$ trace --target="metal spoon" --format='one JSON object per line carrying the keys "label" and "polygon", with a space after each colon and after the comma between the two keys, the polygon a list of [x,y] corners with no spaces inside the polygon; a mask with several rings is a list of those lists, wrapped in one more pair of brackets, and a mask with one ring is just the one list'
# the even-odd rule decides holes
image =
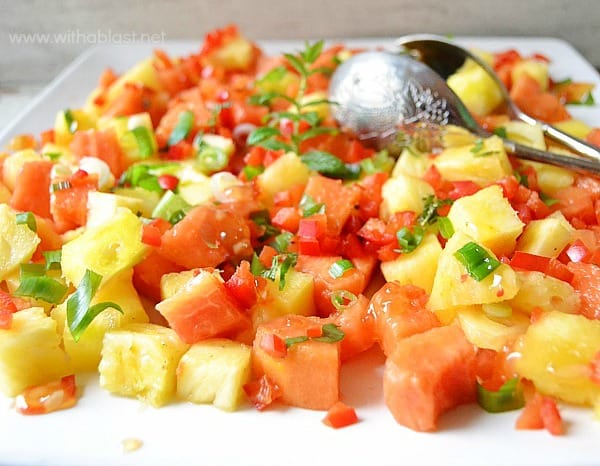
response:
{"label": "metal spoon", "polygon": [[[353,133],[364,142],[377,148],[394,148],[394,143],[400,130],[422,124],[434,126],[452,124],[463,127],[482,137],[491,136],[472,117],[462,102],[447,85],[443,78],[426,65],[408,56],[384,51],[373,51],[357,54],[339,66],[332,76],[329,89],[329,99],[337,103],[331,106],[334,117],[344,129]],[[600,163],[593,160],[537,150],[505,139],[504,146],[507,151],[525,159],[562,166],[573,169],[587,170],[600,174]]]}
{"label": "metal spoon", "polygon": [[505,86],[486,62],[473,53],[440,36],[423,34],[404,36],[398,39],[396,44],[412,52],[417,52],[417,58],[446,79],[463,65],[467,59],[471,59],[487,72],[497,86],[510,117],[514,119],[518,119],[529,124],[540,126],[545,135],[558,142],[580,155],[600,161],[600,150],[579,139],[569,135],[549,124],[531,117],[520,110],[513,102]]}

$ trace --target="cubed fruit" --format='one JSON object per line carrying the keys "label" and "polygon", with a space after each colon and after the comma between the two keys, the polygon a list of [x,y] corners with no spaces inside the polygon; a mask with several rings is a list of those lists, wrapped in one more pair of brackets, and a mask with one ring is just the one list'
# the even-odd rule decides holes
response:
{"label": "cubed fruit", "polygon": [[61,265],[64,277],[72,284],[78,284],[87,268],[102,276],[104,281],[108,280],[119,272],[133,266],[141,260],[147,248],[142,242],[142,220],[128,209],[119,207],[111,219],[96,227],[87,229],[84,233],[64,245],[62,251]]}
{"label": "cubed fruit", "polygon": [[183,289],[187,282],[191,280],[196,274],[193,270],[185,270],[187,271],[169,273],[165,274],[161,277],[160,283],[161,291],[161,296],[163,300],[171,297]]}
{"label": "cubed fruit", "polygon": [[56,114],[54,129],[54,140],[57,145],[63,147],[68,147],[74,137],[75,132],[94,128],[95,122],[95,117],[92,113],[88,112],[84,109],[61,110]]}
{"label": "cubed fruit", "polygon": [[16,180],[24,165],[29,162],[41,161],[45,159],[38,153],[32,149],[25,149],[23,150],[14,152],[3,159],[2,164],[2,181],[10,191],[14,191],[16,184]]}
{"label": "cubed fruit", "polygon": [[520,220],[517,214],[503,194],[502,188],[497,185],[492,185],[479,191],[473,195],[462,197],[454,202],[448,214],[455,231],[460,231],[473,238],[482,245],[490,249],[497,255],[506,255],[514,249],[517,237],[522,233],[524,225]]}
{"label": "cubed fruit", "polygon": [[265,375],[281,389],[283,403],[291,406],[319,410],[326,410],[339,400],[340,360],[340,347],[338,343],[323,342],[311,339],[291,345],[283,354],[274,354],[267,342],[276,339],[286,347],[285,339],[306,336],[309,329],[321,327],[319,318],[290,315],[278,318],[258,327],[253,346],[253,365],[255,373],[258,377]]}
{"label": "cubed fruit", "polygon": [[39,237],[25,224],[17,224],[16,212],[5,204],[0,204],[0,281],[17,269],[20,264],[29,261],[35,251],[37,246],[40,242]]}
{"label": "cubed fruit", "polygon": [[431,293],[438,262],[442,249],[436,235],[429,233],[424,236],[421,243],[412,253],[402,254],[395,259],[390,261],[381,262],[381,270],[387,282],[395,281],[401,284],[411,284],[424,289],[427,293]]}
{"label": "cubed fruit", "polygon": [[414,335],[399,342],[395,351],[386,361],[383,378],[383,388],[385,403],[397,422],[416,431],[436,431],[439,415],[459,405],[475,401],[476,394],[476,349],[467,339],[459,326],[451,325],[432,329],[426,332]]}
{"label": "cubed fruit", "polygon": [[504,177],[512,174],[512,168],[505,151],[502,140],[497,135],[483,140],[479,139],[474,143],[468,146],[453,147],[445,149],[434,159],[433,163],[445,180],[452,181],[472,181],[482,186],[488,185]]}
{"label": "cubed fruit", "polygon": [[296,185],[303,185],[307,183],[310,171],[307,165],[301,162],[300,158],[294,152],[288,152],[280,157],[267,167],[264,172],[257,177],[257,181],[262,197],[266,203],[272,203],[274,195],[278,192],[287,190]]}
{"label": "cubed fruit", "polygon": [[600,385],[592,381],[587,368],[600,349],[600,321],[588,319],[582,316],[553,311],[543,315],[531,325],[516,348],[522,356],[516,360],[516,369],[520,375],[532,381],[539,392],[556,397],[567,402],[592,406],[600,399]]}
{"label": "cubed fruit", "polygon": [[592,127],[580,120],[576,119],[571,119],[555,123],[554,122],[554,126],[561,130],[570,135],[581,139],[585,139],[588,134],[592,131]]}
{"label": "cubed fruit", "polygon": [[154,58],[149,58],[139,62],[120,76],[117,80],[112,83],[109,88],[104,105],[107,107],[111,105],[113,101],[119,97],[128,83],[132,83],[144,86],[154,90],[160,90],[161,86],[154,65]]}
{"label": "cubed fruit", "polygon": [[475,143],[477,137],[472,133],[466,129],[458,126],[452,125],[447,125],[443,127],[442,140],[442,144],[444,148],[456,147],[469,146]]}
{"label": "cubed fruit", "polygon": [[447,78],[448,86],[455,92],[464,103],[470,111],[480,116],[485,116],[492,112],[502,101],[502,96],[498,87],[492,79],[482,67],[465,64],[459,71]]}
{"label": "cubed fruit", "polygon": [[43,309],[38,307],[34,307],[13,313],[13,319],[11,329],[0,329],[0,390],[5,396],[14,397],[30,386],[43,384],[58,379],[73,372],[68,363],[68,357],[60,346],[61,339],[57,331],[55,321],[46,315]]}
{"label": "cubed fruit", "polygon": [[147,323],[145,324],[130,324],[125,327],[107,332],[104,338],[102,350],[102,358],[99,366],[100,380],[100,386],[112,393],[125,396],[135,397],[155,407],[163,406],[173,398],[176,392],[176,370],[181,357],[187,350],[188,346],[180,340],[173,330],[162,326]]}
{"label": "cubed fruit", "polygon": [[195,164],[182,162],[180,171],[176,174],[179,179],[179,183],[177,187],[179,195],[190,205],[197,205],[208,201],[213,198],[213,194],[211,186],[211,177],[201,172]]}
{"label": "cubed fruit", "polygon": [[[575,174],[570,170],[548,164],[530,161],[523,161],[524,165],[533,167],[536,171],[538,183],[541,192],[551,196],[562,189],[572,186],[575,180]],[[555,151],[557,150],[553,147],[548,150]]]}
{"label": "cubed fruit", "polygon": [[558,211],[543,219],[531,221],[524,230],[516,245],[516,250],[547,257],[557,257],[561,252],[571,241],[575,230],[560,211]]}
{"label": "cubed fruit", "polygon": [[457,319],[466,336],[467,340],[479,348],[491,349],[497,351],[501,351],[512,343],[521,335],[525,332],[529,324],[529,317],[518,312],[513,312],[510,316],[494,319],[484,313],[480,306],[465,307],[457,311]]}
{"label": "cubed fruit", "polygon": [[517,82],[524,73],[534,79],[539,83],[541,90],[546,91],[549,83],[549,77],[548,64],[547,62],[533,59],[525,59],[516,63],[511,70],[511,82]]}
{"label": "cubed fruit", "polygon": [[251,370],[251,347],[234,341],[223,339],[215,339],[194,344],[182,357],[177,368],[177,393],[179,398],[199,404],[211,403],[222,410],[229,411],[236,410],[243,396],[243,385],[248,382]]}
{"label": "cubed fruit", "polygon": [[110,280],[102,285],[92,300],[91,305],[102,302],[113,302],[119,305],[123,310],[122,314],[114,308],[107,308],[94,319],[77,342],[74,340],[68,327],[66,319],[66,312],[67,300],[52,310],[52,318],[56,320],[58,329],[63,338],[63,346],[69,356],[74,370],[79,372],[88,371],[96,371],[100,360],[103,339],[106,332],[112,329],[118,328],[130,323],[148,323],[148,317],[137,293],[132,284],[132,269],[127,269],[115,276]]}
{"label": "cubed fruit", "polygon": [[97,227],[111,220],[117,213],[118,208],[122,207],[128,209],[136,215],[141,214],[144,207],[144,202],[139,198],[117,195],[117,194],[92,191],[88,193],[87,207],[88,211],[86,227],[90,228]]}
{"label": "cubed fruit", "polygon": [[[329,106],[326,102],[328,98],[327,93],[322,91],[317,91],[306,95],[301,99],[300,103],[303,107],[302,109],[302,113],[312,112],[316,112],[320,119],[322,120],[326,119],[329,115]],[[291,106],[289,111],[296,112],[296,106]],[[315,104],[311,103],[315,102]]]}
{"label": "cubed fruit", "polygon": [[210,338],[230,335],[249,326],[250,321],[247,315],[243,312],[225,287],[223,282],[217,272],[213,273],[207,270],[200,270],[198,274],[190,280],[175,294],[157,304],[156,309],[161,313],[183,341],[190,344]]}
{"label": "cubed fruit", "polygon": [[242,71],[246,70],[252,65],[254,58],[254,49],[252,43],[244,37],[238,36],[227,42],[213,53],[210,57],[210,61],[216,65],[224,68],[227,70],[238,70]]}
{"label": "cubed fruit", "polygon": [[140,200],[142,203],[139,210],[143,217],[150,218],[153,211],[160,200],[160,196],[158,192],[150,191],[139,187],[127,188],[116,187],[112,190],[114,194],[120,196]]}
{"label": "cubed fruit", "polygon": [[566,282],[540,272],[532,271],[516,271],[519,284],[519,292],[508,302],[514,309],[527,314],[531,314],[534,309],[538,308],[545,312],[555,311],[559,311],[567,313],[576,313],[579,309],[580,303],[580,299],[574,288],[570,284]]}
{"label": "cubed fruit", "polygon": [[382,187],[382,201],[380,207],[380,214],[385,219],[397,212],[410,211],[420,214],[424,207],[424,199],[434,194],[434,190],[426,181],[401,173],[396,176],[387,180]]}
{"label": "cubed fruit", "polygon": [[274,282],[270,280],[266,281],[265,292],[265,297],[260,299],[250,310],[254,328],[261,324],[269,321],[274,318],[290,314],[310,316],[315,314],[314,291],[314,279],[313,275],[291,269],[286,273],[285,280],[285,286],[279,290],[279,276]]}
{"label": "cubed fruit", "polygon": [[392,178],[395,178],[404,175],[417,178],[422,178],[432,163],[431,159],[426,154],[419,152],[416,149],[413,148],[409,149],[404,149],[400,155],[392,171]]}
{"label": "cubed fruit", "polygon": [[[468,275],[466,268],[455,256],[455,252],[473,239],[458,230],[448,241],[439,258],[437,270],[429,302],[430,309],[435,312],[444,324],[453,319],[453,309],[457,306],[500,302],[515,297],[519,287],[515,272],[508,265],[502,264],[486,277],[479,281]],[[495,257],[491,251],[487,251],[490,256]]]}
{"label": "cubed fruit", "polygon": [[507,138],[520,144],[544,151],[546,150],[546,145],[543,131],[540,124],[534,125],[520,121],[508,121],[501,126],[506,130]]}

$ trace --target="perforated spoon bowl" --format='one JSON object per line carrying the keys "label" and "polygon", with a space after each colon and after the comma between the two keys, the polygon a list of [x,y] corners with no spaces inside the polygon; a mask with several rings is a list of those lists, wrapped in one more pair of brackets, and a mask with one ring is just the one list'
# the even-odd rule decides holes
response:
{"label": "perforated spoon bowl", "polygon": [[[451,124],[463,127],[484,138],[490,135],[473,119],[464,104],[448,86],[443,78],[431,68],[407,55],[382,51],[371,51],[357,54],[339,66],[332,76],[329,89],[329,98],[336,103],[331,106],[334,117],[344,129],[353,133],[364,142],[377,148],[393,148],[398,132],[418,124],[444,125]],[[538,150],[504,139],[504,146],[507,151],[525,159],[557,165],[569,168],[590,171],[600,174],[600,162],[587,158],[575,157]]]}

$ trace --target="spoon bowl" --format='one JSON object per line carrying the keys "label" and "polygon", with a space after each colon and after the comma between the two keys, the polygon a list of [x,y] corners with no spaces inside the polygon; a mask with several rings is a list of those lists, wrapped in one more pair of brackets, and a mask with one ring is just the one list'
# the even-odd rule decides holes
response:
{"label": "spoon bowl", "polygon": [[[463,103],[447,85],[443,77],[425,64],[406,54],[400,54],[383,51],[370,51],[357,54],[341,64],[333,74],[329,89],[329,99],[335,103],[332,107],[332,114],[342,128],[352,133],[366,144],[379,149],[387,148],[393,155],[398,155],[398,136],[412,131],[420,125],[443,127],[448,124],[460,126],[481,137],[491,136],[473,118]],[[504,146],[506,150],[522,158],[600,174],[600,163],[596,160],[541,151],[504,139]]]}

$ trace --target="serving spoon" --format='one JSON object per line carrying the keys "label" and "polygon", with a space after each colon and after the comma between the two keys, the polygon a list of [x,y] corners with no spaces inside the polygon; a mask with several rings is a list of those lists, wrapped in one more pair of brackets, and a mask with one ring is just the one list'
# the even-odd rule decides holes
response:
{"label": "serving spoon", "polygon": [[488,64],[474,53],[440,36],[427,34],[417,34],[400,37],[395,44],[417,54],[417,58],[438,73],[442,78],[446,79],[453,74],[469,59],[478,64],[491,78],[499,90],[506,108],[511,119],[517,119],[529,124],[540,126],[545,135],[558,142],[580,155],[600,161],[600,150],[581,140],[572,136],[545,122],[536,119],[528,115],[519,109],[512,100],[505,86]]}
{"label": "serving spoon", "polygon": [[[332,76],[329,89],[329,99],[336,104],[331,106],[332,114],[342,128],[352,133],[368,145],[378,148],[396,149],[398,136],[422,125],[434,127],[452,124],[462,127],[481,137],[487,137],[491,135],[476,122],[463,103],[449,87],[441,76],[426,65],[408,55],[382,51],[370,51],[354,55],[339,66]],[[541,151],[503,138],[505,149],[521,158],[600,174],[600,163],[596,160]]]}

